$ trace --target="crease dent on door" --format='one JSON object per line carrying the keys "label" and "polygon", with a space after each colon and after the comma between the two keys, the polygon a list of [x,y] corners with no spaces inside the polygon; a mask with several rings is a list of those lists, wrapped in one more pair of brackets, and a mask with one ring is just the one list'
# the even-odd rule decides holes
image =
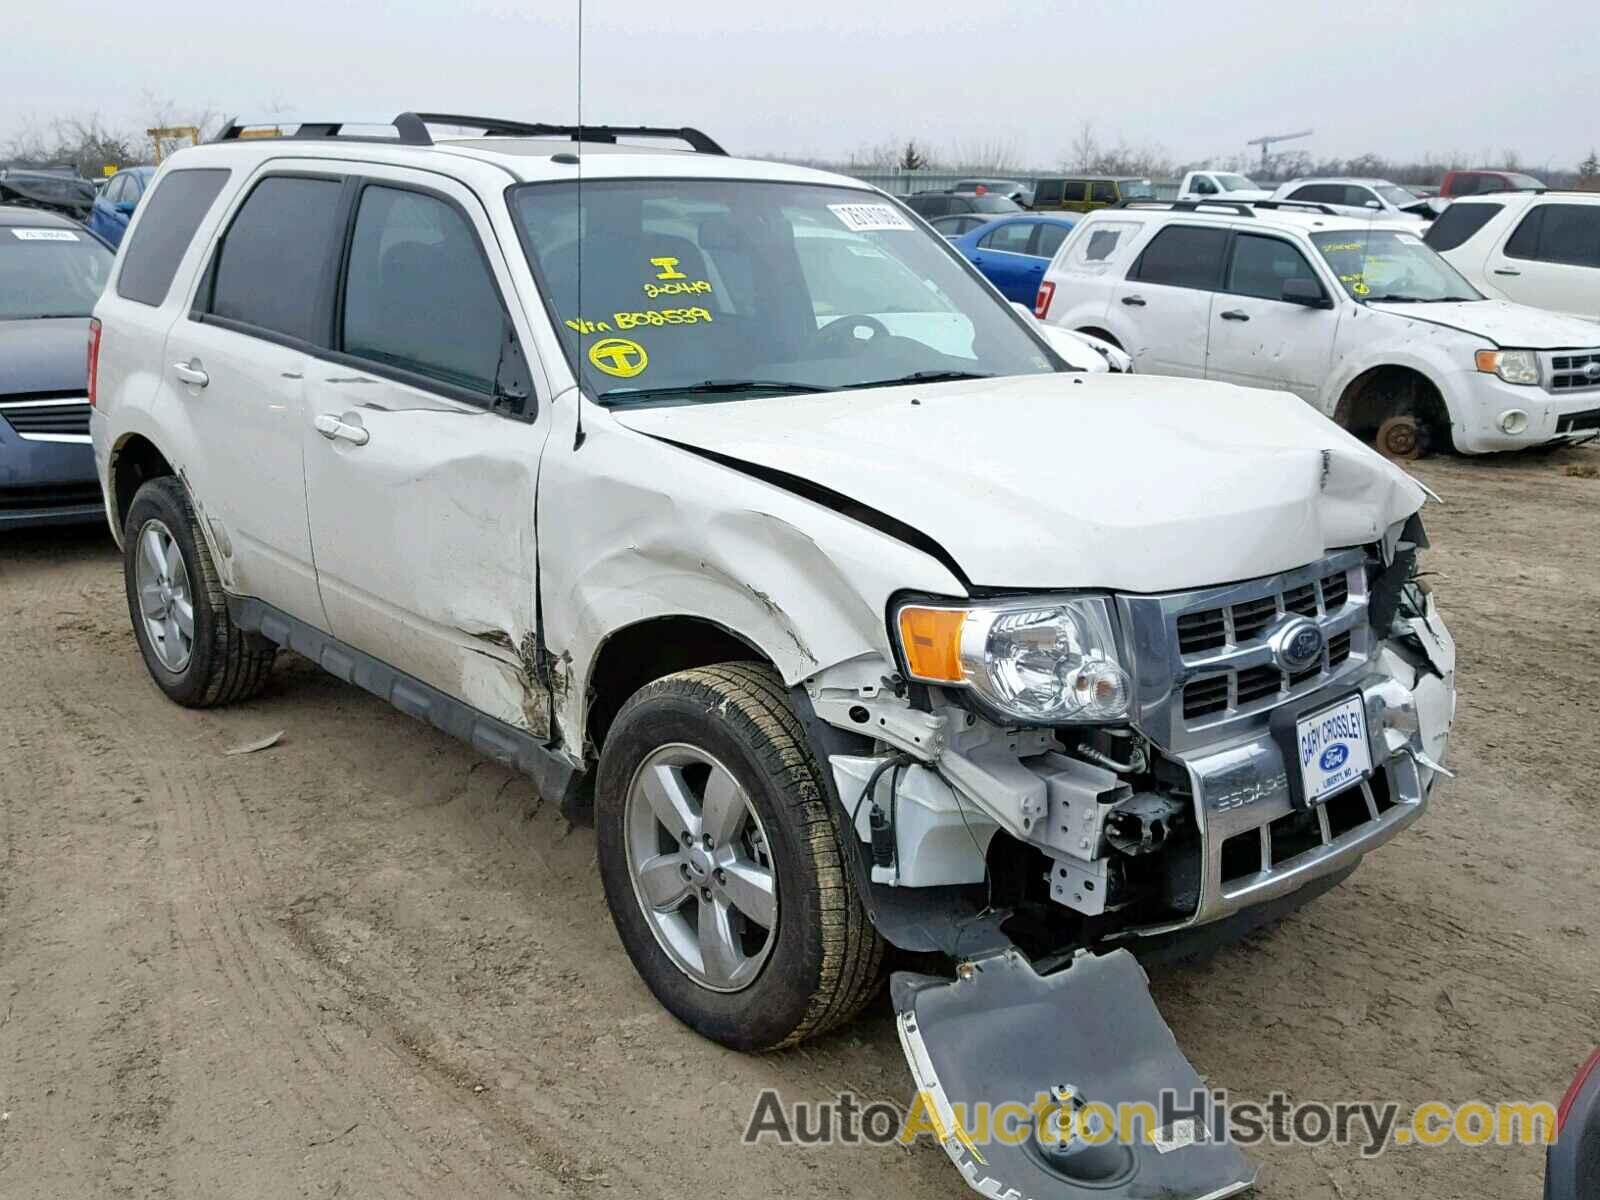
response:
{"label": "crease dent on door", "polygon": [[1160,1197],[1170,1200],[1217,1200],[1244,1191],[1254,1182],[1255,1169],[1226,1138],[1225,1117],[1157,1011],[1143,969],[1126,949],[1099,956],[1081,952],[1064,968],[1042,977],[1013,946],[960,964],[955,980],[896,972],[890,985],[901,1043],[918,1090],[906,1133],[932,1132],[973,1191],[998,1200],[1125,1200]]}

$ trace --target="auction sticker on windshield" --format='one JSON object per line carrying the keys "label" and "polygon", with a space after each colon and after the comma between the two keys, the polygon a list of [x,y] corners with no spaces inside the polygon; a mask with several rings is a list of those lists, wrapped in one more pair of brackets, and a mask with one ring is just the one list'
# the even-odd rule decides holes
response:
{"label": "auction sticker on windshield", "polygon": [[36,241],[63,241],[74,242],[78,240],[77,234],[71,230],[26,228],[15,228],[11,231],[17,239]]}
{"label": "auction sticker on windshield", "polygon": [[897,230],[911,230],[915,227],[893,207],[885,204],[834,204],[827,206],[847,228],[855,232],[867,232]]}
{"label": "auction sticker on windshield", "polygon": [[1369,775],[1372,769],[1364,702],[1358,692],[1297,720],[1295,734],[1304,807],[1313,806]]}

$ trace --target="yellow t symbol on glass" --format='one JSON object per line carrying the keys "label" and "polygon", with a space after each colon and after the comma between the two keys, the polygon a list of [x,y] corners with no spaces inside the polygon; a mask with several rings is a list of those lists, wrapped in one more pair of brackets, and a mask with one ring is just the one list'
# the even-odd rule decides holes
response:
{"label": "yellow t symbol on glass", "polygon": [[658,257],[649,260],[652,265],[660,268],[657,278],[663,280],[687,279],[686,275],[676,270],[679,259],[675,257]]}

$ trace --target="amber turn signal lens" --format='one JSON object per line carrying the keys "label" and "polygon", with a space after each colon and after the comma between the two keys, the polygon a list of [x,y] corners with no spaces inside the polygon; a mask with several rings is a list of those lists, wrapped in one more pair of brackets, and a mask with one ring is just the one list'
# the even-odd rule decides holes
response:
{"label": "amber turn signal lens", "polygon": [[962,627],[966,615],[963,611],[908,607],[901,610],[899,616],[900,637],[911,676],[923,680],[957,683],[962,681],[959,653]]}
{"label": "amber turn signal lens", "polygon": [[1475,360],[1478,371],[1486,373],[1497,373],[1501,358],[1500,352],[1496,350],[1478,350],[1475,356]]}

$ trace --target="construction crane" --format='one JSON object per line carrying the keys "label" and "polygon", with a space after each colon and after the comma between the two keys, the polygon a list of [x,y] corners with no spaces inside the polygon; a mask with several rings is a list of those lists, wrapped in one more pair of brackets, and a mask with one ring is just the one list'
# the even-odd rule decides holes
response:
{"label": "construction crane", "polygon": [[1261,145],[1261,174],[1265,175],[1269,173],[1269,148],[1274,143],[1297,139],[1313,135],[1314,130],[1308,130],[1284,135],[1271,135],[1249,140],[1246,144],[1250,146]]}

